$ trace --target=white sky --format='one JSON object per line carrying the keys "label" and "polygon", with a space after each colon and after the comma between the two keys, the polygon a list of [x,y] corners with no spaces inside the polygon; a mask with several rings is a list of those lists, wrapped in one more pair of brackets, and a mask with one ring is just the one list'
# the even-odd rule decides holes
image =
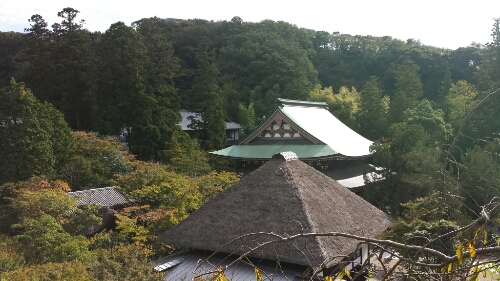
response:
{"label": "white sky", "polygon": [[235,16],[239,16],[246,22],[258,22],[265,19],[288,22],[304,28],[357,35],[390,36],[403,40],[411,38],[420,40],[423,44],[454,49],[467,46],[474,42],[484,44],[490,41],[490,37],[493,19],[500,17],[500,0],[477,0],[473,1],[447,0],[420,0],[416,1],[392,0],[329,0],[288,1],[256,0],[249,1],[225,0],[132,0],[128,1],[108,0],[0,0],[0,31],[22,31],[29,26],[28,19],[35,14],[40,14],[51,25],[59,21],[56,13],[66,7],[71,7],[80,11],[79,19],[86,19],[85,28],[91,31],[105,31],[113,22],[122,21],[129,25],[134,21],[147,17],[190,19],[197,18],[212,20],[229,20]]}

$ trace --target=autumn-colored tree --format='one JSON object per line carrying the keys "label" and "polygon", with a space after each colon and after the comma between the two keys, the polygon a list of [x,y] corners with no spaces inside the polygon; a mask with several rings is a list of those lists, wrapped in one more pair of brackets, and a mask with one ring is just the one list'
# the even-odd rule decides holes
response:
{"label": "autumn-colored tree", "polygon": [[77,261],[68,261],[70,262],[40,264],[22,267],[8,272],[0,272],[0,280],[19,281],[30,281],[34,280],[41,281],[68,280],[74,280],[89,281],[94,280],[88,272],[88,268],[89,264],[87,262]]}
{"label": "autumn-colored tree", "polygon": [[327,87],[322,90],[320,85],[317,85],[315,89],[311,90],[309,93],[309,100],[317,102],[326,102],[328,106],[330,112],[341,121],[352,129],[358,129],[358,124],[356,120],[356,115],[359,109],[360,99],[360,95],[358,91],[354,87],[350,89],[346,87],[341,87],[338,94],[334,94],[332,87]]}
{"label": "autumn-colored tree", "polygon": [[89,273],[92,277],[92,280],[132,280],[157,281],[161,280],[163,274],[159,274],[152,270],[153,264],[151,257],[152,252],[149,248],[142,244],[138,243],[133,243],[129,245],[122,245],[97,251],[97,261],[89,266]]}
{"label": "autumn-colored tree", "polygon": [[77,207],[76,200],[65,193],[70,189],[66,183],[59,181],[50,181],[43,177],[34,177],[28,181],[17,183],[17,188],[12,199],[12,206],[18,218],[18,223],[12,226],[17,232],[16,238],[23,244],[31,246],[26,248],[18,248],[28,264],[38,264],[50,262],[60,262],[76,260],[88,260],[91,255],[88,250],[87,239],[82,236],[73,236],[64,230],[63,226],[70,221],[82,215],[87,219],[98,219],[95,215],[83,214]]}

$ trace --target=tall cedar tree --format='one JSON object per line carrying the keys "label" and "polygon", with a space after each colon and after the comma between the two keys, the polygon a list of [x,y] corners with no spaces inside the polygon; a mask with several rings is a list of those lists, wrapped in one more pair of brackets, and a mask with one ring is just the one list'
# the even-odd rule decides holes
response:
{"label": "tall cedar tree", "polygon": [[146,73],[146,91],[154,96],[155,102],[152,111],[153,118],[151,126],[159,132],[159,138],[149,147],[143,148],[150,151],[151,158],[159,161],[162,154],[167,148],[167,143],[173,142],[173,135],[177,133],[176,124],[182,120],[179,113],[180,107],[180,101],[174,83],[174,77],[178,75],[179,69],[179,59],[174,56],[174,50],[164,30],[163,20],[156,18],[150,18],[134,22],[133,26],[142,37],[147,50],[148,59],[145,63]]}
{"label": "tall cedar tree", "polygon": [[26,83],[34,92],[40,100],[50,102],[65,115],[66,120],[72,128],[88,131],[91,127],[91,99],[95,96],[97,76],[97,58],[94,46],[89,32],[83,29],[83,20],[76,22],[79,11],[72,8],[65,8],[57,14],[62,19],[61,23],[52,24],[52,30],[47,29],[48,25],[40,15],[35,15],[30,18],[31,27],[27,29],[27,44],[21,49],[19,57],[20,62],[19,69],[20,79]]}
{"label": "tall cedar tree", "polygon": [[224,147],[226,141],[225,126],[225,119],[223,109],[223,105],[220,88],[217,84],[217,78],[218,70],[215,64],[215,52],[209,49],[208,39],[204,38],[198,45],[195,50],[197,67],[194,72],[193,84],[191,90],[191,94],[195,99],[196,103],[194,111],[200,114],[201,120],[197,122],[193,119],[195,129],[204,131],[204,136],[202,142],[202,147],[206,150],[211,150],[220,149]]}

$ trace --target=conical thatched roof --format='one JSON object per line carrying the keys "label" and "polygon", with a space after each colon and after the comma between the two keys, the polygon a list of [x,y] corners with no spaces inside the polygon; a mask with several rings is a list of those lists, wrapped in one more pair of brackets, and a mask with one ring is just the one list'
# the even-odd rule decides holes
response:
{"label": "conical thatched roof", "polygon": [[[170,244],[191,248],[240,254],[255,246],[260,242],[276,240],[272,235],[252,235],[241,239],[237,238],[250,233],[271,232],[284,236],[313,232],[321,233],[328,232],[343,232],[368,237],[374,237],[386,229],[391,224],[384,213],[332,179],[297,159],[287,159],[287,153],[281,153],[265,164],[205,204],[186,219],[160,236],[158,240]],[[321,265],[326,260],[332,260],[331,264],[354,251],[359,242],[348,238],[332,237],[310,237],[264,247],[260,250],[253,252],[250,256],[316,267]]]}

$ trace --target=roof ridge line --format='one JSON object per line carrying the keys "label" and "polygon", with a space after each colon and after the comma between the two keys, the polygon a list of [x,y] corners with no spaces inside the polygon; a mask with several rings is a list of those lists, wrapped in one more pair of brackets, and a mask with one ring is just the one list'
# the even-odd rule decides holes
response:
{"label": "roof ridge line", "polygon": [[308,101],[294,100],[278,98],[277,99],[278,106],[294,106],[313,107],[328,108],[328,104],[325,102],[318,102]]}

